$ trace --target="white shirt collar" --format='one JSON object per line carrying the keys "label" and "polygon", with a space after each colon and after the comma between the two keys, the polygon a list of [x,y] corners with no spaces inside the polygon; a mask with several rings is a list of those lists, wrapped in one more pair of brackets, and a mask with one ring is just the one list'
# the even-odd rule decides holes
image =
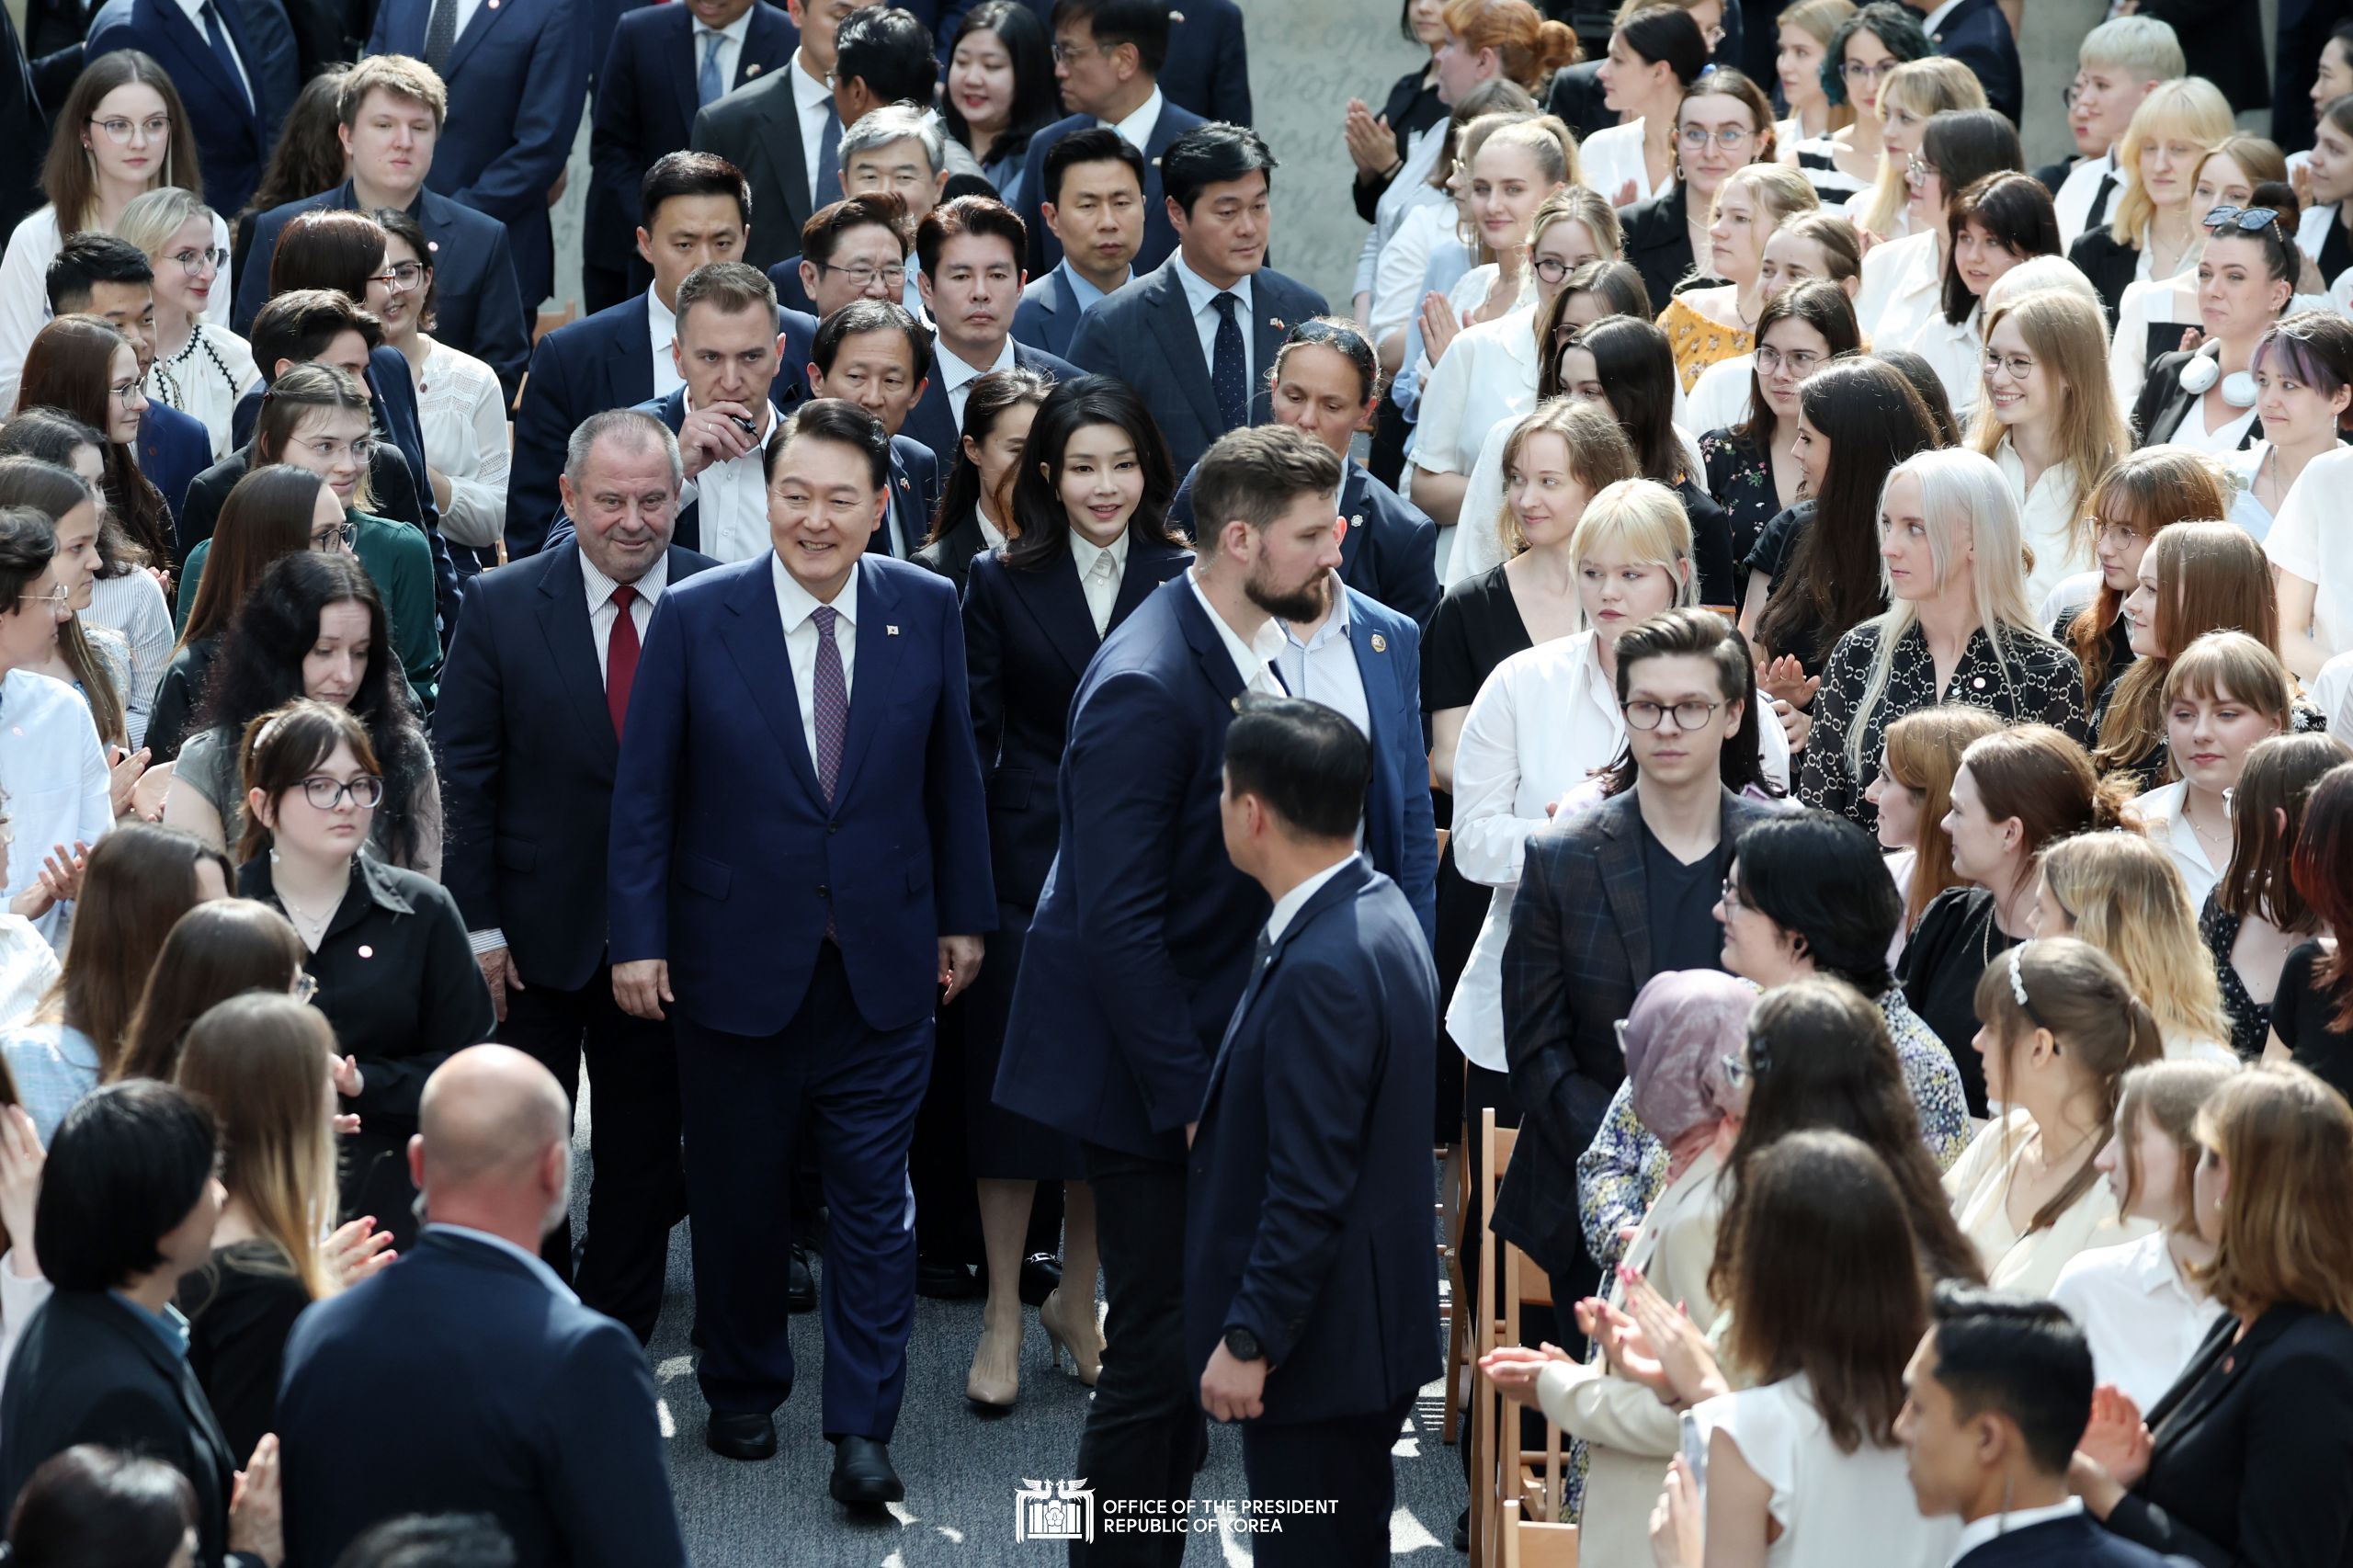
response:
{"label": "white shirt collar", "polygon": [[[583,550],[579,556],[588,607],[592,614],[607,603],[619,584],[597,568]],[[666,587],[667,562],[666,551],[656,554],[648,569],[632,585],[640,597],[649,603],[658,599]]]}
{"label": "white shirt collar", "polygon": [[[1232,658],[1246,689],[1259,687],[1261,673],[1268,668],[1283,647],[1283,632],[1270,617],[1251,641],[1246,641],[1225,620],[1201,590],[1198,566],[1187,570],[1186,579]],[[1078,542],[1075,533],[1072,535],[1074,544]]]}
{"label": "white shirt collar", "polygon": [[1265,928],[1268,941],[1279,940],[1288,926],[1316,892],[1337,874],[1356,861],[1358,857],[1353,853],[1297,884],[1276,901]]}
{"label": "white shirt collar", "polygon": [[831,89],[820,75],[813,75],[803,50],[797,48],[791,60],[791,78],[796,106],[804,110],[814,108],[821,102],[829,104],[834,100]]}
{"label": "white shirt collar", "polygon": [[1237,322],[1246,336],[1250,331],[1253,307],[1252,277],[1245,274],[1230,290],[1222,290],[1189,267],[1180,250],[1171,253],[1171,262],[1186,296],[1190,313],[1197,317],[1211,310],[1215,297],[1222,291],[1234,293],[1240,301],[1236,311]]}
{"label": "white shirt collar", "polygon": [[995,551],[1002,548],[1007,540],[1003,532],[991,521],[976,504],[973,514],[974,519],[988,550]]}
{"label": "white shirt collar", "polygon": [[1944,0],[1923,18],[1922,29],[1933,39],[1937,30],[1952,12],[1961,4],[1963,0]]}
{"label": "white shirt collar", "polygon": [[1125,141],[1141,151],[1145,150],[1166,100],[1156,84],[1152,93],[1139,108],[1124,119],[1115,121],[1098,119],[1098,125],[1111,128]]}
{"label": "white shirt collar", "polygon": [[1333,608],[1318,625],[1309,640],[1302,642],[1295,634],[1290,623],[1277,619],[1269,622],[1280,629],[1286,640],[1311,651],[1335,639],[1347,637],[1350,618],[1347,591],[1336,572],[1332,574]]}
{"label": "white shirt collar", "polygon": [[473,1228],[440,1222],[427,1222],[421,1230],[422,1234],[444,1233],[466,1239],[501,1251],[522,1262],[554,1294],[566,1301],[577,1301],[577,1296],[542,1258],[503,1237]]}
{"label": "white shirt collar", "polygon": [[[1130,536],[1125,528],[1108,547],[1097,545],[1074,528],[1068,532],[1067,538],[1079,576],[1083,582],[1093,573],[1097,559],[1108,554],[1118,571],[1123,573],[1129,551]],[[1212,608],[1212,619],[1217,619]]]}
{"label": "white shirt collar", "polygon": [[[793,577],[773,550],[770,554],[774,584],[785,632],[790,635],[808,621],[821,602]],[[856,626],[858,619],[857,602],[859,571],[855,563],[848,577],[831,603],[842,619]]]}
{"label": "white shirt collar", "polygon": [[737,45],[743,43],[747,37],[752,12],[748,9],[725,28],[712,28],[697,20],[692,30],[698,40],[714,32]]}
{"label": "white shirt collar", "polygon": [[1948,1563],[1957,1563],[1971,1552],[2003,1535],[2042,1523],[2063,1519],[2083,1512],[2082,1498],[2071,1496],[2057,1505],[1990,1515],[1963,1526]]}
{"label": "white shirt collar", "polygon": [[936,362],[935,374],[940,378],[944,391],[953,393],[983,375],[1016,369],[1014,341],[1008,333],[993,362],[985,367],[976,368],[968,364],[941,343],[935,343],[934,353]]}

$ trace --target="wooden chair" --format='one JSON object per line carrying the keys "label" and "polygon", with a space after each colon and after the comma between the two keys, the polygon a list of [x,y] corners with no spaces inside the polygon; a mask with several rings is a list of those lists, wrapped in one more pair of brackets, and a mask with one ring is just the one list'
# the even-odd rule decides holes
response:
{"label": "wooden chair", "polygon": [[1476,1350],[1467,1308],[1469,1299],[1466,1278],[1462,1270],[1461,1245],[1474,1217],[1468,1152],[1470,1141],[1467,1126],[1461,1144],[1467,1156],[1455,1161],[1456,1187],[1453,1217],[1442,1255],[1449,1293],[1448,1349],[1446,1358],[1446,1389],[1441,1427],[1442,1443],[1457,1444],[1463,1409],[1475,1377]]}
{"label": "wooden chair", "polygon": [[1575,1526],[1523,1517],[1519,1498],[1506,1498],[1501,1508],[1502,1568],[1578,1568],[1578,1531]]}
{"label": "wooden chair", "polygon": [[[1482,1373],[1473,1377],[1471,1485],[1470,1560],[1474,1568],[1495,1568],[1501,1557],[1502,1507],[1507,1500],[1519,1504],[1524,1513],[1548,1523],[1559,1523],[1565,1496],[1561,1428],[1547,1420],[1545,1446],[1529,1450],[1518,1439],[1518,1410]],[[1480,1134],[1484,1155],[1477,1210],[1483,1242],[1475,1357],[1481,1358],[1499,1345],[1520,1343],[1522,1304],[1552,1305],[1552,1292],[1548,1276],[1517,1246],[1498,1241],[1492,1229],[1493,1205],[1516,1142],[1516,1131],[1496,1128],[1492,1108],[1482,1112]]]}

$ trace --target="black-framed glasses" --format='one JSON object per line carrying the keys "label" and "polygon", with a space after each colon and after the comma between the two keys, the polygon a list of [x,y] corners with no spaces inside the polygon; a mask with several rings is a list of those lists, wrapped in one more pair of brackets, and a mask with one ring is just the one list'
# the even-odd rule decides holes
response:
{"label": "black-framed glasses", "polygon": [[1548,284],[1558,285],[1575,268],[1576,264],[1553,257],[1544,257],[1534,261],[1533,267],[1539,278]]}
{"label": "black-framed glasses", "polygon": [[378,776],[361,775],[348,780],[339,780],[324,776],[312,776],[301,781],[305,798],[313,808],[323,812],[339,809],[347,798],[353,806],[370,810],[381,802],[383,793],[383,780]]}
{"label": "black-framed glasses", "polygon": [[1722,882],[1720,889],[1720,903],[1727,913],[1736,912],[1745,907],[1736,880],[1728,876]]}
{"label": "black-framed glasses", "polygon": [[2261,233],[2278,229],[2279,215],[2276,210],[2266,208],[2241,208],[2224,205],[2211,210],[2202,221],[2202,226],[2211,234],[2228,227],[2249,233]]}
{"label": "black-framed glasses", "polygon": [[1646,732],[1657,730],[1671,712],[1677,731],[1689,732],[1702,728],[1724,705],[1720,702],[1706,702],[1695,699],[1666,705],[1645,699],[1634,699],[1620,705],[1624,719],[1631,728]]}
{"label": "black-framed glasses", "polygon": [[392,290],[403,291],[414,290],[421,281],[426,269],[423,264],[414,261],[387,264],[384,272],[369,277],[367,281],[384,285]]}
{"label": "black-framed glasses", "polygon": [[346,521],[311,535],[310,547],[313,552],[331,553],[350,551],[356,540],[356,527]]}

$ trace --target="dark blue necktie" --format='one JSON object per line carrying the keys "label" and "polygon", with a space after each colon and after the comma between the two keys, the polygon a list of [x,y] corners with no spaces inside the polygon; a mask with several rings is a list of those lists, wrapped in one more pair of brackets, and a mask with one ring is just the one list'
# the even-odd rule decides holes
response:
{"label": "dark blue necktie", "polygon": [[1239,428],[1246,424],[1249,400],[1244,336],[1237,316],[1239,297],[1229,291],[1220,291],[1212,302],[1220,317],[1214,336],[1211,369],[1213,392],[1225,431]]}
{"label": "dark blue necktie", "polygon": [[222,65],[231,85],[236,87],[249,109],[254,106],[252,97],[220,16],[217,0],[207,0],[200,10],[211,51]]}
{"label": "dark blue necktie", "polygon": [[816,207],[823,208],[843,199],[844,192],[840,177],[838,145],[844,131],[836,108],[829,106],[821,137],[821,145],[817,152],[817,169],[814,202]]}

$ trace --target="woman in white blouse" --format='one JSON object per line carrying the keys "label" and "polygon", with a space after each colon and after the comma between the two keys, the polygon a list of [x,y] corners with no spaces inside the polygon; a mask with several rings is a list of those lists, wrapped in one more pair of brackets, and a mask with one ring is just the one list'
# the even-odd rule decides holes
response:
{"label": "woman in white blouse", "polygon": [[2232,630],[2201,635],[2173,657],[2165,680],[2162,703],[2171,769],[2178,778],[2135,799],[2131,806],[2148,836],[2165,850],[2182,874],[2193,907],[2200,907],[2229,863],[2234,839],[2228,798],[2255,744],[2288,730],[2291,718],[2288,674],[2272,652],[2255,637]]}
{"label": "woman in white blouse", "polygon": [[2091,493],[2101,476],[2131,445],[2106,373],[2107,325],[2098,307],[2071,290],[2040,290],[1987,309],[1983,399],[1968,444],[1995,461],[2021,507],[2021,540],[2034,553],[2027,585],[2027,603],[2037,606],[2063,579],[2093,566],[2092,537],[2084,520]]}
{"label": "woman in white blouse", "polygon": [[1977,983],[1974,1003],[1982,1025],[1972,1043],[1982,1058],[1988,1100],[2008,1108],[1985,1127],[1944,1179],[1961,1229],[1976,1245],[1991,1288],[2045,1295],[2068,1259],[2091,1247],[2138,1239],[2148,1228],[2142,1221],[2120,1223],[2116,1198],[2100,1181],[2093,1161],[2111,1134],[2119,1083],[2127,1070],[2163,1059],[2159,1027],[2112,960],[2086,942],[2060,937],[2033,938],[1993,958]]}
{"label": "woman in white blouse", "polygon": [[[1857,317],[1873,342],[1892,347],[1911,347],[1936,358],[1932,350],[1915,341],[1924,327],[1949,315],[1957,301],[1965,313],[1975,293],[1954,299],[1951,212],[1960,195],[1983,177],[2018,169],[2024,162],[2016,133],[2006,119],[1989,109],[1942,110],[1926,123],[1904,165],[1908,233],[1873,247],[1864,257]],[[1948,382],[1948,394],[1958,413],[1963,407]],[[2049,237],[2055,250],[2055,220]],[[1994,279],[1988,275],[1977,291]]]}
{"label": "woman in white blouse", "polygon": [[[198,187],[198,160],[193,129],[175,87],[148,56],[125,50],[100,55],[81,72],[58,115],[41,176],[47,204],[19,222],[0,258],[0,407],[14,407],[26,351],[48,316],[44,277],[68,232],[113,231],[134,198],[159,186]],[[216,290],[205,311],[208,319],[226,323],[230,302],[225,290]],[[212,244],[225,256],[230,243],[228,229],[215,218]],[[29,158],[31,149],[17,148],[15,158]]]}
{"label": "woman in white blouse", "polygon": [[427,478],[441,517],[441,531],[452,544],[494,551],[503,534],[510,460],[506,400],[493,368],[431,337],[434,278],[431,252],[415,220],[405,212],[381,209],[373,215],[387,232],[383,271],[369,280],[367,306],[381,319],[387,345],[398,348],[408,361],[415,389]]}
{"label": "woman in white blouse", "polygon": [[1606,107],[1619,114],[1620,122],[1586,137],[1580,150],[1587,184],[1616,207],[1654,199],[1674,183],[1677,169],[1676,144],[1677,113],[1685,92],[1708,65],[1711,45],[1691,11],[1629,16],[1612,31],[1598,75]]}
{"label": "woman in white blouse", "polygon": [[[1924,197],[1932,184],[1945,191],[1945,207],[1935,226],[1947,234],[1938,309],[1914,331],[1906,347],[1928,360],[1935,369],[1954,415],[1964,422],[1974,415],[1984,381],[1984,301],[1995,285],[2027,259],[2059,255],[2060,233],[2050,194],[2035,177],[2011,169],[1991,173],[1963,184],[1953,183],[1954,172],[1929,167],[1921,181]],[[1932,161],[1938,136],[1933,123],[1924,161]]]}
{"label": "woman in white blouse", "polygon": [[188,191],[166,187],[138,197],[126,209],[116,232],[146,254],[153,269],[154,351],[146,383],[148,396],[200,420],[206,426],[215,460],[233,450],[233,415],[238,401],[261,379],[248,344],[219,323],[204,319],[215,295],[228,295],[228,252],[215,244],[218,217]]}
{"label": "woman in white blouse", "polygon": [[2190,1273],[2212,1261],[2216,1245],[2199,1235],[2193,1209],[2192,1178],[2201,1153],[2193,1130],[2202,1106],[2238,1070],[2236,1062],[2166,1062],[2137,1068],[2124,1075],[2114,1132],[2095,1161],[2125,1219],[2150,1222],[2159,1228],[2138,1242],[2081,1252],[2063,1267],[2050,1295],[2081,1325],[2091,1346],[2097,1382],[2114,1384],[2143,1410],[2151,1409],[2173,1384],[2222,1311]]}
{"label": "woman in white blouse", "polygon": [[1953,110],[1988,108],[1988,103],[1978,78],[1958,61],[1932,54],[1907,62],[1890,72],[1881,86],[1879,140],[1882,153],[1875,184],[1847,199],[1843,210],[1865,232],[1880,241],[1896,240],[1917,233],[1907,171],[1911,158],[1919,152],[1928,120],[1938,114]]}

